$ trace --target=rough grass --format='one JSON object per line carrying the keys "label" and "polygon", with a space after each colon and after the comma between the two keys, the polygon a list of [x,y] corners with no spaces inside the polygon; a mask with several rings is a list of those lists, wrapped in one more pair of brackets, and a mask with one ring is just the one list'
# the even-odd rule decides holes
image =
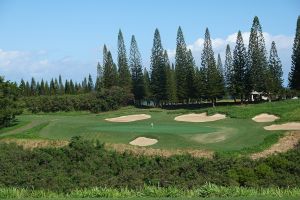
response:
{"label": "rough grass", "polygon": [[152,186],[145,186],[144,188],[137,190],[133,190],[125,188],[118,189],[104,188],[76,189],[68,193],[56,193],[49,191],[27,189],[9,188],[0,188],[0,199],[12,199],[35,198],[49,198],[53,199],[58,198],[128,198],[133,199],[154,198],[152,199],[175,198],[181,199],[192,198],[201,198],[224,199],[222,198],[231,199],[274,199],[278,198],[291,199],[295,199],[300,197],[300,189],[298,188],[283,189],[275,188],[257,189],[253,188],[227,187],[219,186],[212,184],[207,184],[198,188],[192,189],[179,189],[174,187],[164,188]]}

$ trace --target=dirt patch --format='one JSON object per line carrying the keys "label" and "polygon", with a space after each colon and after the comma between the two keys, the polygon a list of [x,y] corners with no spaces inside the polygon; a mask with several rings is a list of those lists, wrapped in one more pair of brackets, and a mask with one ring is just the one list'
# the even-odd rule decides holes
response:
{"label": "dirt patch", "polygon": [[277,116],[265,113],[263,113],[261,114],[256,116],[252,118],[253,121],[258,122],[272,122],[280,118],[278,117]]}
{"label": "dirt patch", "polygon": [[34,139],[16,139],[4,138],[6,139],[1,139],[0,142],[9,143],[14,143],[18,145],[23,147],[25,149],[44,148],[49,147],[54,147],[58,148],[61,147],[66,146],[70,143],[68,141],[60,140],[52,140]]}
{"label": "dirt patch", "polygon": [[253,159],[257,159],[267,157],[273,154],[281,153],[286,152],[291,149],[295,147],[298,143],[300,139],[300,131],[293,131],[285,134],[285,136],[279,139],[277,143],[273,145],[268,149],[265,150],[261,152],[255,153],[250,156]]}
{"label": "dirt patch", "polygon": [[198,114],[192,113],[191,114],[187,114],[175,117],[174,121],[175,119],[176,121],[191,122],[208,122],[215,121],[219,120],[227,118],[226,117],[226,115],[220,114],[216,114],[209,116],[208,117],[207,113],[202,113]]}
{"label": "dirt patch", "polygon": [[156,144],[158,141],[159,140],[143,137],[139,137],[135,139],[129,143],[129,144],[137,146],[148,146]]}
{"label": "dirt patch", "polygon": [[1,134],[2,136],[15,134],[18,133],[28,130],[37,126],[47,121],[35,120],[33,121],[32,121],[26,124],[25,125],[15,129],[5,132]]}
{"label": "dirt patch", "polygon": [[114,118],[109,118],[105,119],[106,121],[115,122],[131,122],[136,121],[143,120],[151,118],[151,116],[150,115],[142,114],[135,114],[137,115],[132,115],[122,116]]}
{"label": "dirt patch", "polygon": [[192,137],[192,141],[193,140],[200,143],[204,144],[211,143],[215,143],[220,142],[225,140],[229,137],[231,133],[234,133],[234,129],[228,128],[224,129],[215,132],[207,133],[198,134]]}
{"label": "dirt patch", "polygon": [[300,130],[300,122],[289,122],[291,123],[280,124],[276,124],[268,126],[265,126],[264,129],[267,130]]}
{"label": "dirt patch", "polygon": [[141,147],[124,144],[110,144],[106,143],[105,146],[106,149],[115,151],[119,153],[123,153],[127,152],[137,156],[156,156],[169,157],[175,155],[184,155],[188,154],[194,157],[209,158],[213,158],[214,152],[209,150],[205,150],[185,149],[168,150],[164,149],[156,149],[149,147]]}

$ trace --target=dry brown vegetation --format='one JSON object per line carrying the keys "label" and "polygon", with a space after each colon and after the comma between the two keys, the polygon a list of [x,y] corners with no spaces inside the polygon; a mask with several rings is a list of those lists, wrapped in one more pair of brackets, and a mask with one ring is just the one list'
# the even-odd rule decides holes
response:
{"label": "dry brown vegetation", "polygon": [[298,143],[300,139],[300,131],[290,131],[292,132],[287,132],[284,137],[280,138],[278,142],[267,149],[261,152],[255,153],[250,156],[253,159],[257,159],[267,157],[274,154],[286,152],[291,149],[295,147]]}

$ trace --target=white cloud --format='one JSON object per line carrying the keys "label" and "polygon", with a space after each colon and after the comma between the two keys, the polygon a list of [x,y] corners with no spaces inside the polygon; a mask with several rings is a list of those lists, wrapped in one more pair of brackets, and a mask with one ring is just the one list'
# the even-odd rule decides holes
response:
{"label": "white cloud", "polygon": [[81,80],[90,72],[94,75],[95,67],[92,63],[79,61],[71,57],[65,57],[53,59],[52,57],[50,60],[50,55],[45,51],[28,52],[18,51],[6,51],[0,48],[0,75],[3,76],[4,75],[6,79],[14,81],[20,81],[22,77],[25,80],[30,80],[32,76],[39,80],[43,78],[48,80],[54,77],[58,77],[60,73],[64,78],[71,78],[74,80]]}

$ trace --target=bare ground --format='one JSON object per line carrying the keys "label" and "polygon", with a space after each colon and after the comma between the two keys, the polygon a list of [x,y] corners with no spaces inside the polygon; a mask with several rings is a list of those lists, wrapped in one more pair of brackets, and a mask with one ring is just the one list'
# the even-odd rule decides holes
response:
{"label": "bare ground", "polygon": [[290,123],[280,124],[276,124],[268,126],[265,126],[264,129],[267,130],[300,130],[300,123],[298,122],[288,122]]}
{"label": "bare ground", "polygon": [[156,139],[149,138],[143,137],[137,137],[137,138],[130,142],[129,144],[137,146],[148,146],[156,144],[159,141]]}
{"label": "bare ground", "polygon": [[208,116],[207,113],[202,113],[198,114],[192,113],[191,114],[187,114],[178,116],[174,118],[175,121],[192,122],[208,122],[215,121],[223,119],[227,118],[226,117],[226,116],[222,114],[215,114],[211,116]]}
{"label": "bare ground", "polygon": [[252,118],[253,121],[258,122],[272,122],[280,118],[278,117],[277,116],[265,113],[261,113],[263,114],[260,114]]}
{"label": "bare ground", "polygon": [[175,155],[180,155],[189,154],[194,157],[211,158],[213,157],[214,153],[213,151],[207,150],[184,149],[170,150],[161,149],[157,149],[146,147],[141,147],[133,146],[125,144],[104,144],[107,149],[115,151],[121,153],[128,152],[134,154],[132,155],[141,156],[156,156],[169,157]]}
{"label": "bare ground", "polygon": [[267,157],[274,154],[286,152],[291,149],[295,147],[298,143],[300,139],[300,131],[290,131],[292,132],[287,132],[284,137],[280,138],[279,141],[275,144],[274,144],[269,148],[261,152],[255,153],[250,156],[253,159],[257,159]]}
{"label": "bare ground", "polygon": [[49,147],[55,147],[57,148],[65,146],[69,144],[69,142],[64,140],[53,140],[35,139],[22,139],[4,138],[6,139],[1,139],[0,142],[9,143],[14,143],[18,145],[23,147],[25,149],[44,148]]}
{"label": "bare ground", "polygon": [[115,122],[131,122],[136,121],[143,120],[151,118],[151,116],[146,114],[135,114],[137,115],[132,115],[122,116],[114,118],[109,118],[105,119],[106,121]]}

